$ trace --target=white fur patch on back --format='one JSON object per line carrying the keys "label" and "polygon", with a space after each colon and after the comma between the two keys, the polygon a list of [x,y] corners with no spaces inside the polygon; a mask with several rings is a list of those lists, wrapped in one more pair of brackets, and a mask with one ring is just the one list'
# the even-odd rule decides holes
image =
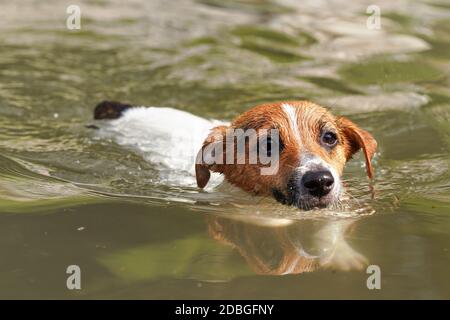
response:
{"label": "white fur patch on back", "polygon": [[296,109],[295,107],[289,104],[284,103],[280,106],[284,109],[283,110],[287,116],[288,119],[295,138],[299,144],[301,144],[300,133],[300,131],[298,125],[298,119]]}

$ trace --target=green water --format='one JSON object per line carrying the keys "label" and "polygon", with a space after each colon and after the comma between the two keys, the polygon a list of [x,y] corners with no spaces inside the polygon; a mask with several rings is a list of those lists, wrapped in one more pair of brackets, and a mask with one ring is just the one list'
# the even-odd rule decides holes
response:
{"label": "green water", "polygon": [[[82,11],[81,30],[66,29],[66,8],[72,1],[0,1],[0,298],[256,298],[372,298],[450,298],[450,152],[450,2],[441,1],[377,1],[382,13],[381,31],[366,28],[368,2],[333,1],[329,3],[257,0],[102,1],[78,1]],[[94,104],[104,99],[177,108],[208,118],[228,120],[257,103],[291,99],[308,99],[329,107],[335,113],[347,116],[377,137],[379,148],[374,164],[376,175],[372,199],[361,156],[349,163],[343,178],[353,199],[352,220],[331,216],[320,219],[273,204],[264,216],[292,219],[276,227],[241,218],[255,214],[257,207],[234,205],[233,200],[197,201],[202,195],[197,189],[164,184],[154,164],[108,140],[97,140],[85,125],[91,124]],[[312,243],[317,230],[327,224],[338,228],[343,221],[351,223],[344,236],[359,261],[380,266],[382,290],[367,290],[365,269],[335,270],[321,266],[298,269],[281,267],[283,261],[291,263],[303,248],[311,254],[320,249]],[[66,289],[66,267],[75,264],[82,270],[81,290]],[[346,257],[337,251],[337,259]]]}

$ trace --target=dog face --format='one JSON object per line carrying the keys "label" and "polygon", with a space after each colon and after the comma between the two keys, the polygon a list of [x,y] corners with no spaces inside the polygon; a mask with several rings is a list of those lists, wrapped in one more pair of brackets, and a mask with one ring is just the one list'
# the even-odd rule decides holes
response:
{"label": "dog face", "polygon": [[[240,115],[228,126],[221,126],[214,128],[206,139],[197,157],[196,169],[197,185],[204,188],[210,178],[210,171],[222,173],[228,182],[256,195],[272,195],[278,201],[284,204],[293,205],[305,210],[317,207],[325,207],[338,201],[342,189],[341,176],[346,162],[359,150],[363,150],[366,160],[367,175],[372,178],[373,174],[371,159],[376,150],[377,144],[374,138],[367,132],[359,128],[347,118],[334,116],[321,106],[305,101],[293,101],[259,105]],[[261,174],[261,169],[268,166],[258,161],[254,163],[237,161],[239,155],[234,137],[231,142],[227,137],[228,131],[237,130],[253,130],[258,137],[256,149],[263,149],[268,154],[277,153],[277,162],[270,174]],[[205,149],[221,145],[214,157],[215,161],[205,161]],[[248,160],[256,142],[245,141],[244,158]],[[269,130],[276,130],[278,139],[270,139],[265,133]],[[230,161],[229,153],[233,154]]]}
{"label": "dog face", "polygon": [[[305,272],[311,272],[321,267],[320,258],[306,253],[303,249],[301,241],[302,232],[298,232],[300,223],[297,222],[289,227],[283,226],[272,227],[255,224],[250,221],[248,222],[211,215],[206,216],[208,228],[208,232],[213,239],[223,244],[232,246],[243,256],[248,264],[257,274],[270,275],[299,274]],[[325,250],[329,248],[324,247],[324,252],[333,252],[336,250]]]}

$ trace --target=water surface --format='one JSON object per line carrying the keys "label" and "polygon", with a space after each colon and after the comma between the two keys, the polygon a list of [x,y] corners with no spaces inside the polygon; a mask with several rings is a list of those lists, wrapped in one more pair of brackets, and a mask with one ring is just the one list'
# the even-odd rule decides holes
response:
{"label": "water surface", "polygon": [[[82,14],[81,30],[66,29],[68,0],[0,2],[0,265],[0,298],[264,298],[268,299],[333,298],[450,298],[450,171],[450,3],[443,1],[377,1],[382,13],[381,30],[368,30],[366,8],[372,1],[348,1],[186,0],[79,1]],[[309,99],[329,107],[335,113],[347,116],[377,137],[379,149],[375,159],[376,180],[370,185],[365,176],[361,155],[348,163],[344,177],[351,198],[349,207],[336,212],[303,213],[269,202],[250,204],[238,198],[215,198],[194,188],[168,184],[157,165],[107,139],[98,139],[85,125],[91,123],[94,104],[106,98],[137,104],[178,108],[206,118],[228,120],[252,106],[262,102],[293,99]],[[82,291],[71,291],[66,288],[66,267],[75,263],[82,269]],[[382,290],[367,290],[365,263],[381,266]],[[335,264],[348,271],[326,268],[323,264],[336,249]],[[340,236],[345,242],[330,242],[324,234]]]}

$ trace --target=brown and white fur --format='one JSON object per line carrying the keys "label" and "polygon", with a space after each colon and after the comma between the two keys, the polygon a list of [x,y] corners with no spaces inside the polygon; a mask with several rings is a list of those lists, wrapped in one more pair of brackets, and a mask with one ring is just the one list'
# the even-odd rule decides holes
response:
{"label": "brown and white fur", "polygon": [[[160,150],[154,155],[149,156],[150,161],[165,163],[167,167],[173,166],[174,159],[191,158],[183,148],[189,143],[180,140],[190,134],[194,145],[198,150],[195,167],[195,174],[198,187],[204,188],[210,180],[210,172],[220,173],[228,183],[252,195],[273,196],[278,202],[304,209],[326,207],[337,202],[342,192],[341,176],[346,162],[359,150],[363,151],[366,161],[366,167],[368,178],[374,177],[371,161],[378,145],[372,135],[344,117],[336,117],[323,107],[308,101],[288,101],[258,105],[240,115],[229,124],[212,122],[179,110],[167,108],[137,108],[127,104],[105,101],[98,105],[94,114],[96,119],[113,119],[115,132],[121,133],[115,135],[120,144],[143,145],[147,139],[150,144],[141,148],[147,150],[165,147],[168,151]],[[277,129],[279,133],[279,140],[275,145],[279,151],[279,159],[275,174],[262,175],[260,170],[263,165],[259,163],[205,163],[201,156],[203,150],[212,144],[223,143],[226,132],[231,129],[252,129],[257,131],[261,129]],[[176,156],[172,155],[165,156],[169,150],[182,150],[181,154]],[[223,145],[223,158],[230,150],[230,145]],[[163,146],[152,144],[152,140],[159,141],[166,139]],[[194,167],[194,160],[186,162],[188,166]],[[184,130],[176,134],[176,130]]]}

